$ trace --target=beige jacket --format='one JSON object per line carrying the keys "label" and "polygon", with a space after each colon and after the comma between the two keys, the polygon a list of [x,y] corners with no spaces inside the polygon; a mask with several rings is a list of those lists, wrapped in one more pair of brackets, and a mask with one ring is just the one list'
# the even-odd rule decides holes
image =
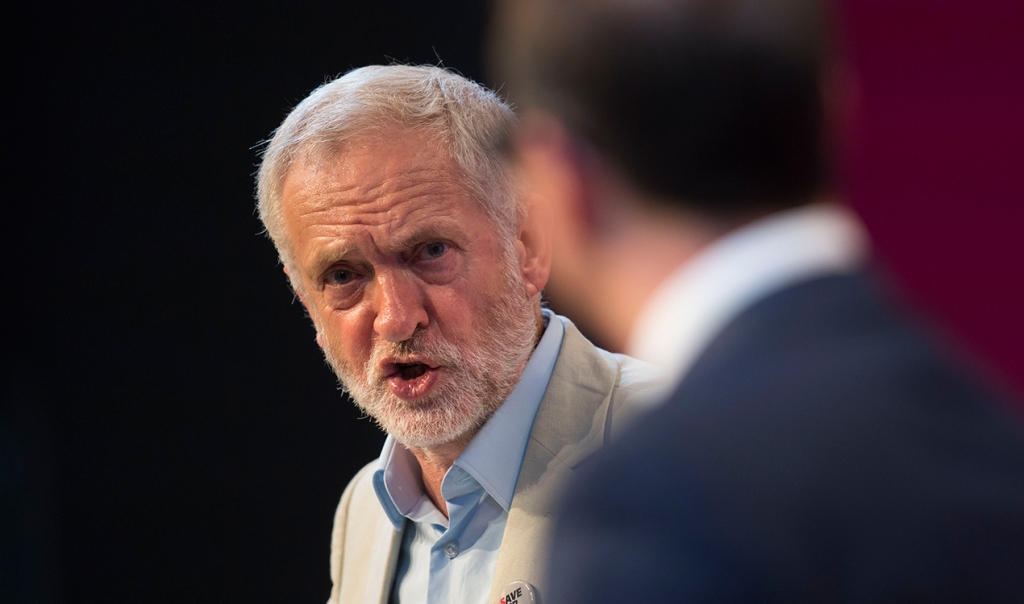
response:
{"label": "beige jacket", "polygon": [[[603,351],[587,341],[571,322],[565,321],[565,333],[558,359],[535,420],[511,504],[488,603],[498,604],[503,588],[516,579],[531,584],[542,603],[549,583],[545,573],[546,551],[561,494],[576,465],[603,446],[640,411],[658,399],[664,385],[661,373],[651,366],[628,357]],[[363,468],[347,486],[337,510],[332,537],[330,567],[333,586],[329,604],[387,604],[400,550],[402,531],[396,531],[382,509],[371,484],[376,461]]]}

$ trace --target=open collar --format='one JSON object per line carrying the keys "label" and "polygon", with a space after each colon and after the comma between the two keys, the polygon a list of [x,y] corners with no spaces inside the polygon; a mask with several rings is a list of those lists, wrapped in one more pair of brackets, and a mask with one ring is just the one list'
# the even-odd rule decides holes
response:
{"label": "open collar", "polygon": [[[474,479],[507,512],[511,509],[511,503],[536,414],[546,390],[560,352],[565,329],[561,319],[545,308],[543,312],[547,327],[516,385],[503,403],[477,434],[454,464]],[[374,490],[389,520],[396,529],[400,529],[404,518],[422,507],[423,491],[419,465],[412,453],[389,435],[386,440],[373,476]]]}

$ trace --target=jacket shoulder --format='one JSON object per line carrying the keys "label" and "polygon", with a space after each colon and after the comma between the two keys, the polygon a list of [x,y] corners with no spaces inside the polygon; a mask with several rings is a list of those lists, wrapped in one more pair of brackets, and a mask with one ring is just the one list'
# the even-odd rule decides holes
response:
{"label": "jacket shoulder", "polygon": [[608,352],[601,349],[597,349],[616,372],[617,378],[611,393],[609,404],[609,424],[606,431],[610,438],[616,438],[622,429],[633,422],[636,418],[660,405],[670,392],[671,383],[669,373],[658,366],[621,354]]}

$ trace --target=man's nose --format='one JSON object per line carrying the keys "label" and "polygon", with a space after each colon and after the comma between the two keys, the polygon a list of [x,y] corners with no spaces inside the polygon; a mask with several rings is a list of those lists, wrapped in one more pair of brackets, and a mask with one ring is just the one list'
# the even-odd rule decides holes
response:
{"label": "man's nose", "polygon": [[426,328],[429,320],[424,304],[422,288],[410,277],[398,271],[378,273],[376,293],[376,317],[374,321],[374,329],[382,339],[392,342],[400,342],[409,339],[419,327]]}

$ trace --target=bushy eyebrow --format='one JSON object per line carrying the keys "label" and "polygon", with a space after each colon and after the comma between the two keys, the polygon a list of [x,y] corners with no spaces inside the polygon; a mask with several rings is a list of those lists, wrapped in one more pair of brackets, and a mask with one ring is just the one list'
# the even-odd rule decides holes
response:
{"label": "bushy eyebrow", "polygon": [[306,276],[309,281],[315,284],[319,282],[319,278],[324,271],[329,267],[343,260],[353,252],[351,246],[323,249],[317,252],[313,258]]}
{"label": "bushy eyebrow", "polygon": [[420,224],[413,227],[406,233],[402,233],[400,237],[383,248],[380,251],[386,254],[406,251],[418,245],[432,241],[448,240],[465,232],[457,221],[444,219],[427,224]]}
{"label": "bushy eyebrow", "polygon": [[[427,224],[416,225],[377,251],[385,255],[404,252],[424,243],[440,240],[450,241],[454,237],[465,233],[458,221],[447,219],[440,219]],[[316,283],[323,272],[331,266],[338,263],[355,254],[354,246],[347,245],[319,250],[314,256],[307,275],[310,281]]]}

